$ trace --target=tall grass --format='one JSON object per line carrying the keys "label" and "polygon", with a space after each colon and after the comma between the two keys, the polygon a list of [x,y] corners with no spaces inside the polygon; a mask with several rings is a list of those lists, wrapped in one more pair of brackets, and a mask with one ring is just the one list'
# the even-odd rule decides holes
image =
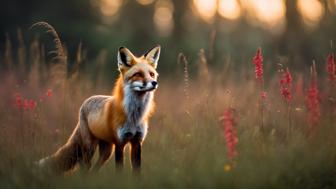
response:
{"label": "tall grass", "polygon": [[[150,123],[149,134],[144,144],[143,155],[143,168],[142,175],[138,177],[132,176],[128,162],[123,172],[115,172],[113,159],[97,173],[84,174],[80,170],[71,175],[51,175],[41,172],[34,166],[33,162],[55,151],[69,136],[77,121],[78,110],[84,99],[95,94],[110,94],[112,86],[104,84],[106,65],[106,50],[100,53],[95,61],[98,75],[102,78],[92,79],[89,69],[81,69],[82,65],[88,63],[82,45],[78,47],[76,62],[73,67],[69,66],[66,52],[55,30],[45,22],[34,25],[34,29],[41,26],[49,31],[55,40],[55,59],[48,60],[43,44],[37,40],[25,45],[22,34],[18,31],[19,44],[18,49],[13,49],[11,39],[6,40],[2,63],[0,93],[3,103],[0,104],[0,152],[2,160],[0,162],[0,188],[166,188],[332,188],[336,186],[336,149],[332,147],[335,141],[335,114],[327,114],[330,110],[328,100],[324,95],[319,98],[319,120],[316,124],[313,137],[309,133],[312,122],[309,118],[311,114],[311,107],[304,98],[318,87],[320,94],[328,93],[328,85],[327,74],[312,75],[316,80],[310,83],[303,80],[303,76],[294,77],[293,92],[291,104],[291,137],[287,137],[288,121],[287,103],[283,100],[279,91],[278,77],[275,73],[269,78],[263,78],[268,89],[267,98],[263,112],[263,132],[259,132],[260,122],[259,103],[255,96],[261,92],[253,80],[235,76],[240,74],[227,65],[223,65],[226,75],[215,75],[204,51],[200,51],[198,61],[188,61],[182,53],[178,59],[184,70],[184,75],[173,81],[162,73],[160,77],[160,86],[156,93],[157,110]],[[194,80],[189,69],[193,64],[199,64],[199,75]],[[28,100],[28,108],[18,108],[17,103],[18,93],[23,101]],[[252,78],[254,70],[246,70],[248,76]],[[219,121],[225,111],[225,123]],[[30,100],[37,103],[30,108],[29,104]],[[202,83],[205,77],[209,78],[206,84]],[[264,54],[263,59],[272,56]],[[325,66],[317,63],[315,66]],[[292,70],[293,76],[297,74]]]}

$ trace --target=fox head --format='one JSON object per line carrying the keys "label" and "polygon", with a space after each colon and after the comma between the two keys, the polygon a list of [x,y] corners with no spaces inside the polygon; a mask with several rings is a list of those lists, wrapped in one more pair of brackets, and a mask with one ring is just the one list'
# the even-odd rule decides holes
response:
{"label": "fox head", "polygon": [[130,50],[124,47],[120,47],[118,53],[118,68],[122,76],[125,86],[126,86],[133,91],[140,92],[145,92],[155,90],[158,86],[157,80],[158,74],[156,70],[158,63],[160,52],[161,47],[158,45],[150,50],[142,56],[138,57],[134,56]]}

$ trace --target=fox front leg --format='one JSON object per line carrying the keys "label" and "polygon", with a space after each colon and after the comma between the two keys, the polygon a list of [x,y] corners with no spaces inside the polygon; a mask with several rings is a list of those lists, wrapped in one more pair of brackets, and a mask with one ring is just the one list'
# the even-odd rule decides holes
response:
{"label": "fox front leg", "polygon": [[142,133],[138,132],[137,132],[135,136],[132,138],[131,143],[131,156],[132,168],[135,174],[140,172],[141,164],[141,151],[142,145],[141,147],[142,141]]}
{"label": "fox front leg", "polygon": [[122,144],[117,144],[115,147],[115,162],[116,168],[117,170],[121,170],[123,168],[124,162],[124,145]]}

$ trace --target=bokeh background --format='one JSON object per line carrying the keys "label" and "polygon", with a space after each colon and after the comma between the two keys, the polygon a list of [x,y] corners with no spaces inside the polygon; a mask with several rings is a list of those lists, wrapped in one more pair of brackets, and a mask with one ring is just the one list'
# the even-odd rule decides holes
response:
{"label": "bokeh background", "polygon": [[263,47],[270,60],[276,62],[284,61],[289,63],[293,69],[301,69],[303,64],[311,64],[312,60],[325,61],[325,56],[334,46],[330,43],[335,39],[336,27],[336,2],[332,0],[181,0],[69,0],[65,1],[53,0],[3,0],[0,9],[0,50],[4,51],[6,38],[11,39],[13,48],[17,45],[17,29],[21,30],[26,41],[32,40],[37,37],[42,38],[42,42],[50,46],[52,40],[45,37],[41,31],[29,30],[31,25],[39,21],[46,21],[55,27],[68,51],[69,64],[75,63],[77,47],[81,43],[87,60],[95,59],[104,48],[109,65],[114,67],[116,50],[120,46],[126,46],[139,55],[156,44],[161,44],[163,48],[159,71],[166,73],[174,73],[176,66],[176,57],[179,52],[183,52],[192,60],[196,60],[199,49],[205,49],[206,55],[210,62],[210,67],[220,66],[229,58],[237,67],[250,61],[251,56],[257,47]]}

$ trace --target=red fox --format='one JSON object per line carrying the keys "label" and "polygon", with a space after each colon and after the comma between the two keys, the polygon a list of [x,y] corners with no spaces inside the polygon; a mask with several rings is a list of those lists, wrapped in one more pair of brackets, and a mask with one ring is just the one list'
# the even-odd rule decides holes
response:
{"label": "red fox", "polygon": [[111,96],[96,95],[90,97],[84,101],[79,110],[79,120],[77,125],[66,144],[61,147],[52,155],[38,161],[39,167],[48,167],[57,172],[66,172],[74,169],[78,163],[87,170],[91,170],[91,160],[98,145],[99,148],[99,158],[93,168],[98,169],[110,158],[113,148],[115,152],[115,160],[117,168],[122,168],[124,159],[124,148],[126,144],[130,143],[131,147],[131,160],[133,170],[139,170],[141,165],[141,147],[147,133],[149,116],[153,113],[154,101],[153,103],[154,92],[158,85],[157,80],[158,74],[156,70],[160,54],[161,46],[156,46],[140,57],[134,56],[131,51],[124,47],[119,48],[117,59],[118,61],[118,68],[120,75],[116,82]]}

